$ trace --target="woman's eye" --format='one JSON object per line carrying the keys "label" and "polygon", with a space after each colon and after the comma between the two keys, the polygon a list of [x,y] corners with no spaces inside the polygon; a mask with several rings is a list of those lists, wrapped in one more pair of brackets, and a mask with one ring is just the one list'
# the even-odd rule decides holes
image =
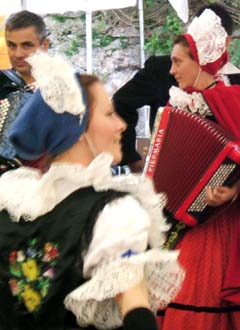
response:
{"label": "woman's eye", "polygon": [[114,113],[114,111],[109,111],[107,114],[107,116],[112,116]]}

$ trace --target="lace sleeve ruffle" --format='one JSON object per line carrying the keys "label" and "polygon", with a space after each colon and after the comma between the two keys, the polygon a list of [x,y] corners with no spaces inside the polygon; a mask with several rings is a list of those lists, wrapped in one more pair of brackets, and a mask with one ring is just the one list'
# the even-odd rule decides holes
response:
{"label": "lace sleeve ruffle", "polygon": [[114,201],[105,207],[98,219],[94,229],[93,238],[88,251],[84,259],[84,272],[85,276],[91,276],[91,279],[68,295],[65,300],[66,307],[72,311],[76,316],[80,326],[86,326],[91,324],[100,329],[111,329],[122,325],[121,316],[114,299],[117,294],[124,292],[138,284],[144,278],[146,281],[150,299],[150,304],[153,311],[160,307],[164,307],[176,294],[181,284],[183,277],[183,272],[177,262],[178,251],[171,252],[158,249],[146,250],[151,229],[151,223],[149,215],[146,210],[140,207],[139,202],[129,195]]}
{"label": "lace sleeve ruffle", "polygon": [[111,329],[122,326],[122,319],[117,305],[114,298],[117,294],[124,292],[138,284],[144,277],[147,285],[151,309],[155,311],[160,308],[164,308],[176,295],[181,285],[183,278],[183,271],[177,263],[178,252],[174,251],[165,251],[157,249],[153,249],[144,253],[133,255],[129,257],[112,259],[104,262],[92,273],[93,277],[87,282],[70,293],[65,299],[65,306],[75,314],[79,326],[85,327],[88,325],[93,325],[99,329]]}

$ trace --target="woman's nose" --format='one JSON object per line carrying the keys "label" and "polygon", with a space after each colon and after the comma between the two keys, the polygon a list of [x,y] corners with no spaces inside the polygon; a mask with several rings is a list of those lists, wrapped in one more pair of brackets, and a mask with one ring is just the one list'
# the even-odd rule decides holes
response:
{"label": "woman's nose", "polygon": [[175,65],[172,63],[170,70],[170,74],[173,75],[174,75],[176,70],[175,69]]}
{"label": "woman's nose", "polygon": [[122,132],[126,130],[127,126],[127,124],[123,118],[118,115],[117,114],[118,126],[120,131]]}

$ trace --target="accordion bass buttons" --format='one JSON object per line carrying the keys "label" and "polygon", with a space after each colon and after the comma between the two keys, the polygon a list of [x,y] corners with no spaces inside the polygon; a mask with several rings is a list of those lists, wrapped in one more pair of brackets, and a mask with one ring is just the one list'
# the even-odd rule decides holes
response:
{"label": "accordion bass buttons", "polygon": [[2,99],[4,100],[0,100],[0,134],[2,134],[2,133],[7,116],[10,109],[10,104],[8,100],[9,99]]}

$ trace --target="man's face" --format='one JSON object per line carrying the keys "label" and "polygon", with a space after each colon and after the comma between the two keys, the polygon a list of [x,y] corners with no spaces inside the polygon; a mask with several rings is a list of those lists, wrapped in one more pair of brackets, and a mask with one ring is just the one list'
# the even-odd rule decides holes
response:
{"label": "man's face", "polygon": [[6,42],[8,50],[9,59],[13,68],[22,75],[31,75],[31,67],[25,60],[28,56],[35,52],[37,49],[41,49],[47,51],[49,44],[48,39],[41,41],[36,31],[34,25],[29,27],[20,29],[15,29],[11,31],[6,30],[5,35]]}

